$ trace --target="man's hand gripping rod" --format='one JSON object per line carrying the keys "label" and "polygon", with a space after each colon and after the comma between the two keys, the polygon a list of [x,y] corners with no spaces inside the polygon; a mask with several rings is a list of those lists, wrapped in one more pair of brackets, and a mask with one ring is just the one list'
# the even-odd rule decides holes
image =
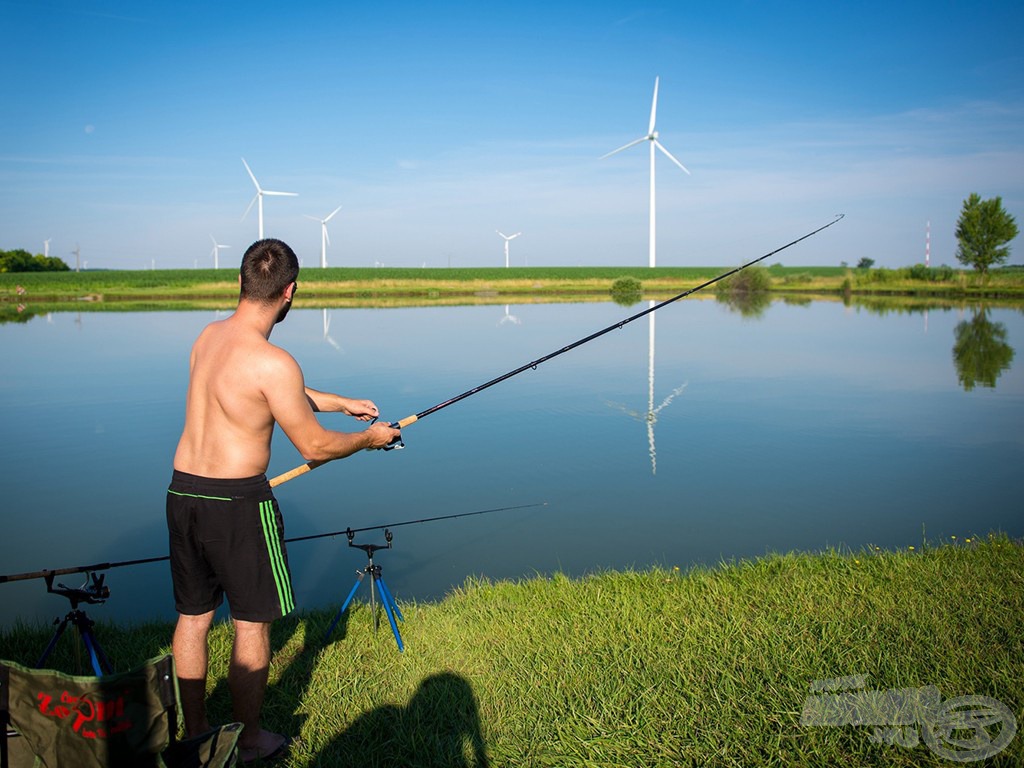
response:
{"label": "man's hand gripping rod", "polygon": [[[310,471],[333,460],[314,460],[301,465],[291,470],[270,479],[269,483],[271,487],[275,487]],[[420,415],[416,414],[407,417],[399,421],[387,424],[390,428],[399,430],[417,421]],[[404,443],[400,435],[382,449],[389,450],[404,448]]]}
{"label": "man's hand gripping rod", "polygon": [[[832,226],[845,217],[839,213],[832,221],[772,251],[683,292],[574,342],[562,348],[530,362],[426,410],[389,424],[391,428],[400,430],[422,418],[527,370],[534,369],[542,363],[604,335],[663,307],[678,301],[766,259]],[[328,462],[326,461],[310,461],[269,480],[271,486],[276,486],[302,475]],[[384,449],[387,450],[404,447],[400,436]]]}

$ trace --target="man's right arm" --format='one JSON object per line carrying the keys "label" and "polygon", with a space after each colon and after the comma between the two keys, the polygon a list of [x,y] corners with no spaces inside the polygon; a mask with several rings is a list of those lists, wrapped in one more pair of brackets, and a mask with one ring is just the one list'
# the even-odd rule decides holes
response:
{"label": "man's right arm", "polygon": [[363,449],[384,447],[400,435],[400,431],[379,422],[360,432],[352,433],[329,430],[321,425],[311,407],[305,388],[301,370],[293,358],[282,350],[275,347],[260,375],[261,387],[273,417],[306,461],[326,461],[346,457]]}

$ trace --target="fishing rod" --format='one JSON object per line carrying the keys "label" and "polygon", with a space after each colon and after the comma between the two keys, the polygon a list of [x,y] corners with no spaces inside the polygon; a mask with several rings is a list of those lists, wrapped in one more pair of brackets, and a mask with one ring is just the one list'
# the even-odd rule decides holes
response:
{"label": "fishing rod", "polygon": [[[555,351],[534,360],[427,409],[389,424],[391,428],[399,430],[417,421],[527,370],[534,370],[541,364],[598,338],[614,330],[620,329],[631,322],[645,316],[744,270],[832,226],[844,218],[845,214],[838,214],[832,221],[778,248],[709,280],[593,333]],[[269,484],[273,487],[285,483],[333,460],[334,459],[310,461],[271,479]],[[400,435],[384,450],[405,447]]]}
{"label": "fishing rod", "polygon": [[387,529],[403,526],[486,514],[494,512],[509,511],[525,509],[541,506],[547,506],[547,502],[528,504],[461,513],[432,517],[389,524],[372,526],[361,528],[348,528],[342,531],[309,535],[285,540],[289,543],[343,535],[349,536],[356,533],[374,530]]}
{"label": "fishing rod", "polygon": [[[510,511],[546,506],[547,502],[511,506],[445,515],[353,529],[295,537],[285,539],[285,543],[292,543],[374,530],[393,528],[403,526],[487,514],[495,512]],[[129,566],[168,561],[170,556],[163,556],[115,562],[110,562],[56,569],[5,575],[0,575],[0,583],[10,582],[42,578],[51,584],[54,577],[62,575],[100,571]]]}

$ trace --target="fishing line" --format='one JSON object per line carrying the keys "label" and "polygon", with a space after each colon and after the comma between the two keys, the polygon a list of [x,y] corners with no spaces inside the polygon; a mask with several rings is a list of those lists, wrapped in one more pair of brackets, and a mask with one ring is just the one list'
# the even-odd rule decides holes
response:
{"label": "fishing line", "polygon": [[[353,529],[301,536],[285,539],[286,544],[369,531],[466,517],[506,511],[522,510],[547,505],[547,501],[530,504],[502,507],[398,522]],[[56,569],[5,575],[0,575],[0,583],[19,581],[40,578],[52,581],[53,577],[61,575],[107,570],[115,568],[169,561],[169,556],[154,557],[116,562],[110,562]]]}
{"label": "fishing line", "polygon": [[[555,351],[536,359],[427,409],[390,424],[393,429],[401,429],[417,421],[527,370],[533,370],[543,363],[607,334],[649,314],[731,276],[829,228],[844,218],[845,214],[838,214],[832,221],[774,250],[696,286],[593,333]],[[271,487],[278,486],[333,460],[314,460],[301,465],[270,480]],[[398,437],[388,448],[396,448],[405,446]]]}

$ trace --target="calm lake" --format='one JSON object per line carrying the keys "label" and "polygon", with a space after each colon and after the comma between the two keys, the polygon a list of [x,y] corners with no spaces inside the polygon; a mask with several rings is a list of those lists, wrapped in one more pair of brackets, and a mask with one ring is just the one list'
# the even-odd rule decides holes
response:
{"label": "calm lake", "polygon": [[[394,528],[393,549],[376,553],[387,585],[398,600],[435,600],[476,574],[496,579],[660,565],[687,567],[781,551],[907,547],[998,531],[1024,536],[1019,477],[1024,463],[1024,361],[1012,351],[1024,343],[1024,314],[1019,308],[871,309],[834,301],[783,302],[746,314],[710,297],[692,297],[641,319],[423,419],[404,430],[405,450],[365,452],[320,468],[278,487],[288,538],[522,505],[537,506]],[[60,312],[0,326],[3,499],[0,575],[166,555],[164,498],[182,420],[190,345],[215,312]],[[294,310],[271,339],[295,355],[312,387],[375,400],[388,421],[417,413],[641,310],[609,302],[441,308]],[[299,609],[338,606],[367,559],[342,536],[291,543],[289,553]],[[109,601],[86,609],[96,619],[174,618],[166,562],[108,570]],[[68,611],[68,603],[37,580],[0,584],[0,623],[47,621]],[[303,463],[285,438],[276,437],[270,476]],[[338,429],[361,429],[356,421],[326,413],[321,422]],[[356,543],[384,543],[382,530],[357,534]],[[57,580],[78,587],[85,578],[78,573]]]}

